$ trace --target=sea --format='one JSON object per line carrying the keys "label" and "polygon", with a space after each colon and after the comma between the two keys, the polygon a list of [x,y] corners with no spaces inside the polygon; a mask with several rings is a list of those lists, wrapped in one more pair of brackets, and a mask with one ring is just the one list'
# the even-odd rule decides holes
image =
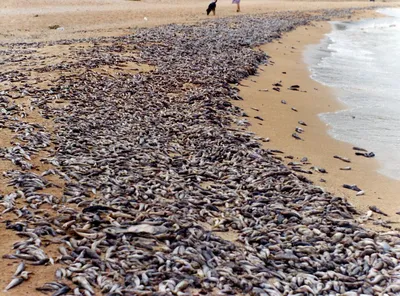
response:
{"label": "sea", "polygon": [[379,172],[389,177],[400,180],[400,9],[389,8],[377,10],[386,17],[351,22],[345,21],[331,22],[333,30],[322,39],[320,44],[309,47],[305,53],[305,59],[311,71],[311,77],[315,80],[334,89],[339,100],[346,104],[346,109],[335,112],[320,114],[321,119],[329,126],[329,133],[333,138],[350,143],[374,152],[380,164]]}

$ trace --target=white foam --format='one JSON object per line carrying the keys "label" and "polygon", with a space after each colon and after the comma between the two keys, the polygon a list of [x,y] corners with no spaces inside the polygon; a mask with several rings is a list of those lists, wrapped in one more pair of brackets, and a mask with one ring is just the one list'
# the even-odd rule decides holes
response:
{"label": "white foam", "polygon": [[343,22],[332,22],[334,30],[322,40],[320,45],[312,47],[306,52],[306,62],[310,65],[311,77],[324,84],[335,88],[340,100],[347,105],[348,109],[338,112],[321,114],[321,118],[331,127],[330,133],[333,137],[368,149],[375,152],[377,158],[382,164],[381,172],[393,178],[400,179],[400,52],[400,9],[381,9],[380,12],[391,17],[369,20],[363,20],[355,23]]}

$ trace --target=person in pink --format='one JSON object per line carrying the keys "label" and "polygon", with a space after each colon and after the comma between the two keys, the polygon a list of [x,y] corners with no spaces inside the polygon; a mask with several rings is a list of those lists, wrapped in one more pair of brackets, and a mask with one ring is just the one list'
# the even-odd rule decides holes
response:
{"label": "person in pink", "polygon": [[237,6],[237,12],[240,12],[240,0],[232,0],[232,4],[236,4]]}

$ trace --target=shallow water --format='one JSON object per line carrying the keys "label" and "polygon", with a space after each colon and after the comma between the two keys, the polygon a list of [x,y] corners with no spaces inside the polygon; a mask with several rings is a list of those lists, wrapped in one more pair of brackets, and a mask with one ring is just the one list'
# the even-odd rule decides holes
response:
{"label": "shallow water", "polygon": [[335,138],[367,149],[374,152],[381,165],[380,172],[390,177],[400,180],[400,9],[381,9],[380,12],[388,16],[380,19],[363,20],[358,22],[332,22],[333,30],[321,42],[318,46],[312,46],[306,51],[305,58],[310,68],[314,80],[334,88],[337,92],[338,98],[347,105],[347,109],[336,112],[319,115],[330,127],[330,135]]}

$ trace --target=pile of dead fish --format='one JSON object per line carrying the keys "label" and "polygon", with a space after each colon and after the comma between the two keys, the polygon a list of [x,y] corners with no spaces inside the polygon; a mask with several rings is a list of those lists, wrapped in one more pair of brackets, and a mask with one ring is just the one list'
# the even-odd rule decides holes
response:
{"label": "pile of dead fish", "polygon": [[[3,214],[8,216],[7,228],[22,237],[4,257],[23,260],[7,289],[11,289],[29,279],[29,265],[58,264],[55,276],[37,290],[54,295],[303,295],[392,295],[400,291],[400,241],[398,232],[377,233],[362,227],[356,221],[356,210],[342,198],[333,196],[275,160],[273,151],[263,150],[250,132],[233,125],[233,118],[243,113],[231,103],[239,97],[236,89],[230,85],[256,72],[257,66],[267,60],[267,56],[253,47],[279,37],[281,33],[316,20],[349,15],[354,10],[331,10],[306,14],[297,12],[221,19],[196,25],[172,25],[140,30],[132,36],[91,40],[62,41],[57,45],[71,45],[78,42],[91,42],[93,46],[72,52],[62,62],[44,66],[38,63],[46,58],[35,55],[35,49],[44,48],[46,44],[13,44],[0,51],[5,63],[26,63],[23,70],[2,71],[0,81],[21,82],[0,93],[1,111],[0,123],[17,135],[14,146],[0,149],[1,158],[14,161],[17,168],[3,173],[15,191],[2,197]],[[30,98],[32,109],[38,110],[42,117],[54,121],[54,134],[31,122],[18,111],[18,99],[13,99],[19,92]],[[154,71],[133,74],[122,71],[112,76],[93,71],[102,66],[118,66],[125,62],[147,63],[156,67]],[[28,81],[32,72],[45,73],[49,71],[60,73],[51,88],[42,88]],[[41,172],[31,170],[30,160],[42,151],[52,152],[41,161],[52,168]],[[55,244],[60,252],[58,257],[47,255],[44,245]],[[58,176],[64,185],[60,187],[49,179]],[[56,107],[53,103],[57,100],[67,101],[67,105]],[[49,189],[61,191],[59,197],[45,191]]]}

